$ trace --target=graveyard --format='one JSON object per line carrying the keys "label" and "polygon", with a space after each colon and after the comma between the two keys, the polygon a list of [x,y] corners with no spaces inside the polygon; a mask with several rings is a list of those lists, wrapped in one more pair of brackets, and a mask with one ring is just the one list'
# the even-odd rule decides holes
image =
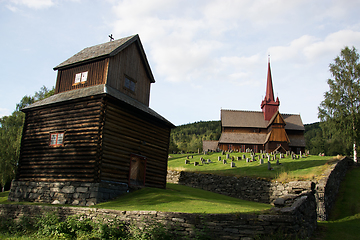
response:
{"label": "graveyard", "polygon": [[244,177],[244,176],[269,180],[284,182],[300,180],[314,180],[322,174],[327,168],[331,162],[335,161],[340,157],[328,156],[302,155],[280,154],[269,155],[260,153],[253,154],[251,153],[231,152],[209,152],[205,154],[170,154],[168,161],[168,169],[171,170],[195,172],[225,176],[229,176]]}

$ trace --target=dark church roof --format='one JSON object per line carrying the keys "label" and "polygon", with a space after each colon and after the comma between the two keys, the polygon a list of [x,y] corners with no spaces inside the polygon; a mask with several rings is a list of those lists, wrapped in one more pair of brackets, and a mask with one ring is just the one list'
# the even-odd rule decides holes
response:
{"label": "dark church roof", "polygon": [[56,94],[52,96],[36,102],[25,108],[22,110],[25,112],[29,109],[31,109],[48,105],[53,104],[61,103],[67,101],[105,94],[113,97],[152,116],[164,122],[171,127],[175,127],[173,124],[156,112],[147,106],[140,102],[115,89],[104,84],[98,85],[93,86],[64,92]]}
{"label": "dark church roof", "polygon": [[[222,127],[231,127],[254,128],[268,128],[269,121],[264,120],[264,116],[263,112],[259,111],[252,111],[230,110],[221,110],[221,121]],[[281,114],[286,123],[285,128],[287,130],[305,130],[304,126],[301,119],[300,115],[294,114]]]}
{"label": "dark church roof", "polygon": [[86,48],[71,57],[54,68],[55,71],[61,69],[75,66],[90,62],[95,61],[114,56],[134,42],[136,42],[141,55],[143,56],[144,64],[147,70],[150,79],[153,84],[155,80],[151,71],[150,66],[147,60],[146,55],[141,43],[138,34],[112,41],[105,43]]}
{"label": "dark church roof", "polygon": [[227,132],[223,132],[221,135],[219,142],[220,143],[224,143],[243,144],[264,144],[266,140],[267,136],[267,134],[253,133],[245,133]]}

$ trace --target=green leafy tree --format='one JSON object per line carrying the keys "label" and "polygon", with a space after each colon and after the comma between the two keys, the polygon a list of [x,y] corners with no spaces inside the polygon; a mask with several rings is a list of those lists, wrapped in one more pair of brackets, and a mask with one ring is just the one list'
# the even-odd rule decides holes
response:
{"label": "green leafy tree", "polygon": [[40,91],[36,92],[34,96],[24,96],[20,102],[20,103],[16,105],[16,110],[9,116],[5,116],[0,119],[0,184],[3,192],[5,185],[15,177],[16,170],[20,154],[20,150],[22,133],[24,121],[25,114],[20,111],[20,110],[29,105],[37,101],[48,97],[54,94],[54,87],[50,90],[43,86]]}
{"label": "green leafy tree", "polygon": [[360,72],[359,55],[355,47],[346,47],[341,50],[340,56],[335,57],[333,64],[332,62],[329,66],[333,79],[328,79],[329,91],[325,92],[324,98],[319,107],[319,118],[324,123],[323,126],[325,138],[336,141],[344,146],[343,152],[345,153],[349,152],[349,147],[351,150],[351,143],[353,146],[354,161],[357,161],[357,152],[356,150],[360,135],[359,130],[359,123],[360,117],[359,113],[360,101]]}

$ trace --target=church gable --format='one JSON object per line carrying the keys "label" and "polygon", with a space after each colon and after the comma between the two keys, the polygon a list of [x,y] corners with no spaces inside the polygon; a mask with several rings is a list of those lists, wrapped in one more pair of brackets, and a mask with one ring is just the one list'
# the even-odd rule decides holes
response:
{"label": "church gable", "polygon": [[154,78],[138,35],[134,35],[128,37],[86,48],[68,59],[54,68],[58,73],[55,90],[55,94],[67,91],[98,85],[105,84],[139,101],[149,107],[150,89],[150,85],[155,82]]}

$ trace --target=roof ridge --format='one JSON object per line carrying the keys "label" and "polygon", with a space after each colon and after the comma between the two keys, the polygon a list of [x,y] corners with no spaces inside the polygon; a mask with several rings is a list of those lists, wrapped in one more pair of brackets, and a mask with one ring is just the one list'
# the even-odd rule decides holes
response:
{"label": "roof ridge", "polygon": [[240,110],[226,109],[221,109],[222,112],[224,110],[225,111],[240,112],[249,112],[258,113],[262,113],[262,111],[258,111],[246,110]]}

